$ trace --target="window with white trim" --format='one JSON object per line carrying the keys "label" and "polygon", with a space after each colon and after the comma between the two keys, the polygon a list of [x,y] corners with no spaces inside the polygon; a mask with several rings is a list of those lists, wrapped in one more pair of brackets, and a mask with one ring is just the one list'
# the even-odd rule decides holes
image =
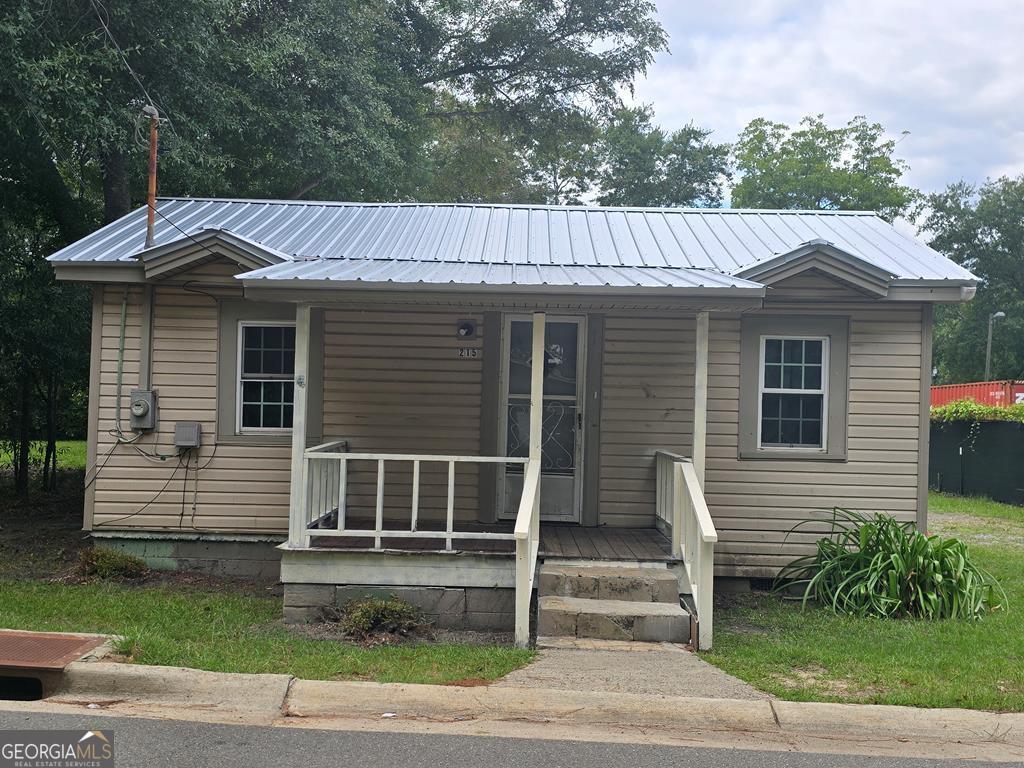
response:
{"label": "window with white trim", "polygon": [[758,447],[771,448],[823,449],[827,444],[828,405],[827,401],[829,338],[819,337],[762,336],[760,345]]}
{"label": "window with white trim", "polygon": [[291,430],[293,421],[294,369],[295,359],[295,323],[255,322],[239,323],[238,397],[238,432],[269,432]]}

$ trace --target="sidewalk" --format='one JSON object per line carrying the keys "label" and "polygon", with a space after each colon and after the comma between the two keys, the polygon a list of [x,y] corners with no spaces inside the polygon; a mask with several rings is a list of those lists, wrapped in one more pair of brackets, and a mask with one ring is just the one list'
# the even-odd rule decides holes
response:
{"label": "sidewalk", "polygon": [[684,695],[699,698],[744,699],[754,700],[769,699],[769,695],[713,666],[682,646],[666,643],[647,643],[631,641],[591,640],[572,638],[543,638],[538,641],[538,656],[529,664],[510,673],[491,685],[499,687],[516,687],[677,696]]}
{"label": "sidewalk", "polygon": [[5,708],[32,711],[67,711],[140,716],[168,719],[341,730],[388,731],[503,736],[523,738],[667,744],[867,755],[890,755],[1002,761],[1024,761],[1024,714],[999,714],[962,710],[931,710],[883,706],[786,702],[762,699],[716,699],[670,695],[516,687],[511,684],[471,687],[308,681],[277,675],[243,675],[89,661],[68,666],[64,691],[44,702],[5,702]]}

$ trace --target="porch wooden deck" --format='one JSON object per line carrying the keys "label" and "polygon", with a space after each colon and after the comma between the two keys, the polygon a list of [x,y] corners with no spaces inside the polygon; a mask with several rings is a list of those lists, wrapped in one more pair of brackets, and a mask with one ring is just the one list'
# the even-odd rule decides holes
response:
{"label": "porch wooden deck", "polygon": [[[585,527],[573,524],[557,523],[541,523],[539,557],[546,558],[621,561],[672,562],[671,541],[656,528]],[[483,554],[514,554],[514,545],[512,541],[480,539],[461,539],[456,542],[456,551]],[[384,551],[424,552],[441,550],[440,540],[432,538],[388,538],[385,532],[382,542]],[[317,537],[313,531],[311,547],[352,551],[366,551],[372,548],[374,540],[360,537]],[[485,524],[459,523],[459,531],[508,532],[512,530],[512,523]],[[444,530],[443,522],[421,521],[420,530]],[[347,524],[351,528],[372,528],[372,521],[349,520]]]}

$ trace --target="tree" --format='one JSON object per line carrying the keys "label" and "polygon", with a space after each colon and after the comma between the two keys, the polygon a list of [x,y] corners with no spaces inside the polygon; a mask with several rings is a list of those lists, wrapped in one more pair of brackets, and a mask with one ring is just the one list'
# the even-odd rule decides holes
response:
{"label": "tree", "polygon": [[938,382],[963,382],[982,379],[989,315],[997,311],[1005,311],[1006,317],[993,325],[992,375],[996,379],[1024,379],[1024,175],[1013,179],[1005,177],[977,187],[962,181],[949,185],[944,191],[927,196],[921,208],[923,216],[921,231],[932,246],[974,273],[981,281],[975,299],[964,304],[937,305],[934,341],[934,364],[938,370]]}
{"label": "tree", "polygon": [[461,120],[449,120],[441,124],[425,154],[423,180],[413,194],[415,199],[427,202],[508,203],[543,202],[543,192],[530,180],[530,170],[525,158],[521,140],[507,129],[496,115],[490,115]]}
{"label": "tree", "polygon": [[557,205],[580,205],[592,190],[600,162],[600,126],[596,118],[587,111],[574,112],[563,110],[551,114],[533,137],[527,138],[525,160],[530,170],[530,178],[540,193],[542,202]]}
{"label": "tree", "polygon": [[906,163],[894,155],[897,141],[884,138],[884,127],[858,115],[844,127],[830,128],[822,115],[804,117],[797,129],[761,118],[751,121],[741,132],[733,149],[734,164],[739,178],[732,190],[732,205],[738,208],[871,210],[890,221],[907,211],[915,199],[915,191],[899,182],[907,168]]}
{"label": "tree", "polygon": [[55,284],[43,257],[144,200],[147,156],[141,108],[151,103],[163,113],[159,182],[161,194],[257,197],[325,197],[354,200],[400,200],[423,192],[451,199],[545,199],[525,160],[547,116],[607,107],[666,43],[650,0],[380,0],[204,0],[112,2],[108,0],[25,0],[0,6],[0,299],[10,326],[0,331],[0,386],[13,406],[0,420],[4,437],[14,437],[26,468],[29,437],[61,412],[52,403],[85,386],[80,367],[67,350],[41,350],[48,338],[80,343],[66,329],[88,329],[86,292]]}
{"label": "tree", "polygon": [[602,165],[598,180],[600,192],[598,200],[603,205],[686,207],[691,206],[713,207],[722,204],[724,186],[730,176],[728,164],[729,148],[727,144],[715,144],[710,141],[711,132],[691,124],[670,134],[652,124],[652,114],[649,107],[616,109],[604,131],[600,147]]}

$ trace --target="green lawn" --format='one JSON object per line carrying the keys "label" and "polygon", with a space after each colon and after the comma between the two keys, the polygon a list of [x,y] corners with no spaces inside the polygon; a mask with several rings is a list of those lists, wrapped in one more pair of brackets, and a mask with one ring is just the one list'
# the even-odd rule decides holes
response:
{"label": "green lawn", "polygon": [[889,620],[866,620],[837,616],[821,608],[802,609],[763,592],[741,597],[716,610],[715,647],[701,657],[768,692],[785,699],[803,701],[845,701],[933,707],[953,707],[1024,712],[1024,619],[1024,509],[985,500],[957,499],[933,493],[930,501],[932,533],[960,536],[968,542],[975,560],[998,579],[1008,595],[1009,609],[976,622]]}
{"label": "green lawn", "polygon": [[[86,463],[86,440],[62,440],[57,442],[57,449],[58,453],[57,460],[58,469],[84,470]],[[32,455],[37,458],[41,465],[45,445],[44,441],[34,441],[31,446]],[[0,468],[9,467],[11,459],[10,451],[0,450]]]}
{"label": "green lawn", "polygon": [[127,639],[126,646],[134,646],[134,661],[145,664],[182,666],[215,671],[261,673],[285,673],[308,679],[358,679],[382,682],[445,683],[474,678],[495,679],[529,662],[534,653],[508,647],[443,644],[423,644],[366,648],[341,642],[298,635],[280,624],[281,604],[279,599],[169,587],[130,587],[113,584],[72,585],[34,581],[0,581],[0,627],[35,630],[90,631],[122,635]]}

